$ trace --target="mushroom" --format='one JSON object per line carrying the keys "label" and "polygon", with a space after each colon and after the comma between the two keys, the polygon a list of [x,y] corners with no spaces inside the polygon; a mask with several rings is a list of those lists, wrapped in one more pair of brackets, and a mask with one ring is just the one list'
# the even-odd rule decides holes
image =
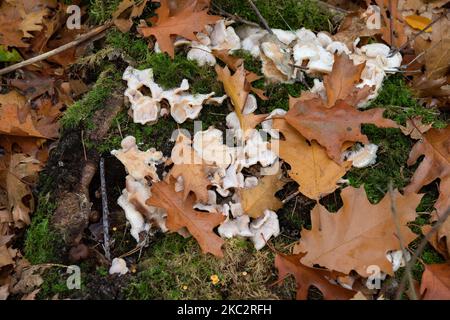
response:
{"label": "mushroom", "polygon": [[109,273],[110,275],[115,274],[123,275],[127,273],[128,273],[129,270],[124,259],[122,258],[114,258],[112,261],[111,268],[110,266]]}
{"label": "mushroom", "polygon": [[273,122],[274,121],[270,119],[274,116],[283,116],[288,112],[284,110],[279,108],[275,108],[269,115],[266,119],[268,120],[264,121],[263,121],[261,125],[263,130],[269,134],[272,138],[279,139],[279,134],[278,130],[272,129]]}
{"label": "mushroom", "polygon": [[372,165],[376,162],[378,146],[374,144],[367,144],[362,147],[358,145],[358,149],[354,151],[344,151],[344,159],[351,161],[353,167],[361,168],[366,167]]}
{"label": "mushroom", "polygon": [[237,236],[246,237],[252,237],[253,235],[249,228],[250,217],[247,215],[241,215],[234,219],[227,218],[218,228],[218,232],[221,237],[230,238]]}
{"label": "mushroom", "polygon": [[187,55],[187,59],[192,61],[196,61],[197,62],[199,66],[209,65],[210,66],[214,66],[216,63],[216,59],[212,53],[208,46],[202,44],[196,43],[194,43],[188,52]]}
{"label": "mushroom", "polygon": [[220,167],[228,167],[234,160],[234,152],[233,148],[223,144],[222,132],[219,130],[212,127],[204,131],[200,131],[195,134],[194,137],[192,146],[195,151],[199,157],[203,159],[207,164],[214,164]]}
{"label": "mushroom", "polygon": [[278,218],[276,213],[270,210],[264,210],[264,215],[258,218],[250,223],[250,230],[252,234],[251,240],[254,244],[256,250],[259,250],[263,248],[268,240],[273,236],[275,237],[279,235],[280,231],[279,223]]}

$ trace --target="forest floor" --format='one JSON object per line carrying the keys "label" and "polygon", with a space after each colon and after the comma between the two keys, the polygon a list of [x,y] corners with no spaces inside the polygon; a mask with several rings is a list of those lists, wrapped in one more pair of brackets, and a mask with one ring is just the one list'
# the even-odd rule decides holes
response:
{"label": "forest floor", "polygon": [[[289,253],[302,228],[311,229],[310,211],[316,202],[300,194],[290,199],[277,212],[281,230],[279,237],[270,241],[271,247],[255,250],[251,242],[241,239],[225,240],[223,260],[202,253],[195,239],[183,237],[175,233],[166,234],[157,232],[148,239],[148,245],[137,249],[121,207],[116,203],[125,185],[126,170],[110,151],[119,149],[122,138],[129,135],[134,136],[140,149],[156,148],[169,157],[174,144],[171,140],[172,131],[180,127],[193,133],[193,120],[179,124],[162,117],[155,125],[134,124],[122,99],[126,84],[121,79],[125,68],[130,65],[139,69],[152,68],[156,82],[165,88],[177,87],[183,79],[188,79],[193,93],[210,93],[223,94],[224,90],[213,68],[207,66],[201,67],[186,58],[185,49],[177,49],[174,59],[163,53],[155,53],[151,45],[135,32],[122,33],[113,27],[90,47],[88,51],[71,66],[69,73],[77,76],[89,89],[62,113],[60,137],[45,166],[33,191],[36,203],[30,226],[14,241],[15,247],[21,248],[26,259],[33,265],[51,265],[42,273],[43,282],[36,297],[41,299],[295,299],[295,280],[290,278],[276,286],[277,274],[274,264],[275,249],[280,252]],[[100,157],[105,159],[111,247],[111,256],[125,258],[130,272],[121,276],[108,274],[109,264],[104,258],[101,243],[102,236],[100,174],[97,170],[87,188],[92,205],[88,228],[83,232],[82,242],[91,250],[88,259],[74,262],[73,248],[64,243],[63,238],[54,228],[54,216],[61,190],[72,191],[85,164],[91,162],[98,163]],[[370,203],[378,203],[387,193],[390,185],[400,189],[408,185],[417,165],[409,167],[405,164],[415,141],[401,133],[399,129],[379,128],[373,125],[363,125],[362,130],[371,142],[379,146],[377,164],[364,168],[351,168],[344,177],[353,188],[363,185]],[[303,27],[316,31],[336,32],[342,17],[311,0],[303,1],[284,0],[280,1],[261,0],[255,2],[271,28],[296,29]],[[386,109],[385,116],[404,126],[408,118],[420,116],[425,123],[432,123],[434,127],[443,128],[448,121],[448,113],[426,108],[414,95],[404,74],[388,75],[377,98],[371,102],[369,108],[382,107]],[[259,113],[266,113],[278,108],[288,110],[288,96],[296,97],[313,85],[313,79],[306,76],[305,83],[281,84],[266,84],[262,78],[252,85],[265,90],[268,100],[258,100]],[[418,237],[409,247],[413,251],[422,238],[421,227],[429,222],[429,215],[439,194],[438,187],[435,182],[420,190],[425,194],[417,210],[418,214],[412,228]],[[259,19],[246,1],[232,0],[219,0],[212,3],[224,11],[257,23]],[[90,19],[99,25],[109,20],[119,1],[94,1],[85,6]],[[224,130],[227,111],[209,105],[204,107],[199,117],[204,131],[211,126]],[[420,280],[425,264],[440,263],[446,261],[431,245],[427,245],[413,267],[412,274],[416,280]],[[66,281],[69,275],[64,266],[75,264],[81,268],[81,290],[67,289]],[[400,268],[392,278],[383,283],[384,296],[393,298],[405,268]],[[335,192],[321,199],[320,203],[333,213],[342,206],[339,187]],[[261,62],[242,50],[233,54],[244,59],[246,69],[261,75]],[[282,201],[297,190],[298,184],[292,181],[286,184],[276,195]],[[322,294],[313,287],[308,298],[320,299]],[[149,7],[144,14],[151,15],[153,8]],[[211,276],[217,276],[220,281],[213,281]]]}

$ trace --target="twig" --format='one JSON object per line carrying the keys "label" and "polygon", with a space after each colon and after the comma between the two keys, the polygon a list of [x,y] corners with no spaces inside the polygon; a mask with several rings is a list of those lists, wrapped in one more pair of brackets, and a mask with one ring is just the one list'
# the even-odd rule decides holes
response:
{"label": "twig", "polygon": [[[414,254],[409,262],[405,266],[411,268],[416,262],[425,248],[429,240],[440,227],[446,220],[450,214],[450,208],[448,208],[443,215],[441,215],[437,221],[430,230],[421,241]],[[402,295],[404,291],[407,279],[405,274],[402,278],[399,288],[396,294],[396,298],[397,300],[401,299]]]}
{"label": "twig", "polygon": [[433,24],[434,24],[438,21],[444,16],[447,14],[445,13],[444,13],[431,22],[424,28],[417,33],[401,46],[398,48],[391,50],[391,51],[388,56],[389,57],[391,57],[397,53],[403,50],[413,41],[419,36],[424,33],[430,28],[431,28]]}
{"label": "twig", "polygon": [[87,156],[85,144],[84,139],[84,130],[82,130],[81,133],[81,140],[83,149],[84,157],[85,161],[87,161]]}
{"label": "twig", "polygon": [[392,12],[393,12],[392,7],[392,0],[389,0],[388,4],[389,16],[389,21],[390,35],[390,39],[391,49],[393,45],[395,48],[395,46],[393,43],[394,35],[393,24],[394,18]]}
{"label": "twig", "polygon": [[316,2],[320,5],[327,7],[329,10],[338,12],[342,14],[347,14],[350,12],[346,10],[330,4],[326,2],[320,0],[316,0]]}
{"label": "twig", "polygon": [[[390,182],[389,185],[389,194],[391,202],[391,211],[396,228],[396,230],[398,237],[403,258],[406,259],[407,253],[405,244],[403,238],[401,234],[400,225],[398,219],[397,211],[396,206],[394,194],[392,186],[392,182]],[[405,270],[409,284],[412,294],[412,300],[417,300],[417,296],[414,287],[413,279],[411,270],[411,266],[407,263]]]}
{"label": "twig", "polygon": [[301,192],[297,191],[293,193],[288,196],[283,200],[281,202],[284,204],[288,202],[295,197]]}
{"label": "twig", "polygon": [[0,70],[0,75],[3,75],[21,68],[35,63],[41,61],[45,60],[50,57],[54,55],[58,54],[66,50],[76,46],[93,37],[101,33],[107,29],[112,26],[112,22],[108,22],[110,23],[105,24],[94,29],[87,33],[82,35],[78,38],[70,42],[52,50],[37,56],[18,63],[7,67]]}
{"label": "twig", "polygon": [[103,215],[102,216],[103,224],[104,242],[105,256],[108,261],[112,260],[111,259],[110,252],[109,226],[109,222],[108,217],[109,214],[108,203],[106,188],[104,159],[105,158],[101,157],[100,162],[100,174],[101,190]]}
{"label": "twig", "polygon": [[258,17],[263,26],[269,33],[273,35],[274,34],[264,17],[261,14],[259,10],[253,2],[252,0],[248,0],[248,2]]}
{"label": "twig", "polygon": [[214,7],[215,11],[216,9],[220,15],[225,16],[235,21],[255,27],[260,27],[260,25],[254,22],[250,21],[247,20],[241,17],[234,14],[229,13],[225,11],[213,3],[211,3],[212,7]]}

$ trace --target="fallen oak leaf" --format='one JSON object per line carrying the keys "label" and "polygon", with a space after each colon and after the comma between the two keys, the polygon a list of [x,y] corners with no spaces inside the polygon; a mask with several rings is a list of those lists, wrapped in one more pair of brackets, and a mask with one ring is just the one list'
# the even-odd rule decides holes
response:
{"label": "fallen oak leaf", "polygon": [[168,0],[160,0],[160,6],[156,11],[158,18],[154,25],[150,27],[141,27],[137,29],[144,37],[154,36],[162,52],[167,52],[173,59],[174,55],[174,46],[171,37],[175,35],[181,36],[192,41],[197,40],[195,33],[204,30],[205,25],[212,24],[218,21],[220,17],[207,14],[208,10],[204,9],[199,11],[195,11],[197,1],[193,1],[174,15],[170,16],[170,12]]}
{"label": "fallen oak leaf", "polygon": [[[231,56],[228,52],[230,50],[212,50],[212,54],[217,58],[224,62],[231,70],[236,71],[240,66],[244,64],[244,59],[239,57]],[[250,91],[254,93],[262,100],[268,100],[268,97],[264,95],[264,90],[253,87],[251,83],[262,78],[255,73],[247,70],[245,70],[246,74],[246,79],[250,86]]]}
{"label": "fallen oak leaf", "polygon": [[347,100],[349,96],[353,95],[358,90],[362,90],[355,88],[356,84],[360,82],[361,78],[361,74],[365,67],[365,63],[354,65],[353,61],[344,53],[339,55],[335,53],[332,71],[329,75],[324,75],[324,86],[326,90],[327,98],[327,107],[330,108],[334,106],[338,100]]}
{"label": "fallen oak leaf", "polygon": [[185,200],[181,192],[175,192],[175,187],[173,183],[170,184],[164,181],[161,181],[153,184],[151,188],[152,196],[145,203],[149,205],[165,209],[167,212],[167,220],[166,225],[169,230],[176,232],[185,227],[192,235],[196,239],[204,253],[210,253],[219,257],[224,257],[221,248],[224,242],[213,230],[213,229],[225,220],[225,216],[219,213],[207,213],[194,210],[193,207],[195,203],[191,194]]}
{"label": "fallen oak leaf", "polygon": [[277,253],[275,260],[275,266],[278,271],[278,281],[281,281],[289,275],[293,275],[295,278],[297,287],[296,300],[307,300],[308,292],[311,286],[314,286],[321,291],[325,300],[347,300],[353,297],[356,292],[331,283],[330,280],[335,280],[341,274],[329,270],[309,267],[302,264],[300,260],[305,255],[304,253],[289,255]]}
{"label": "fallen oak leaf", "polygon": [[211,182],[208,178],[208,170],[209,166],[204,163],[202,158],[198,156],[191,146],[191,140],[181,134],[177,137],[177,141],[172,151],[171,159],[174,163],[174,165],[167,175],[166,181],[169,181],[170,177],[177,179],[182,176],[183,180],[183,187],[184,199],[186,199],[191,191],[195,194],[197,201],[204,203],[208,203],[208,188],[211,184]]}
{"label": "fallen oak leaf", "polygon": [[214,66],[218,76],[218,80],[222,82],[226,93],[230,98],[235,111],[237,116],[239,120],[240,126],[244,131],[246,128],[242,113],[250,90],[247,82],[246,82],[244,65],[243,67],[242,63],[237,69],[233,75],[231,75],[230,71],[226,65],[223,69],[218,65]]}
{"label": "fallen oak leaf", "polygon": [[113,21],[116,27],[122,32],[128,32],[131,28],[133,24],[133,20],[131,19],[141,16],[146,5],[149,0],[143,0],[137,3],[133,0],[123,0],[118,6],[116,10],[112,15]]}
{"label": "fallen oak leaf", "polygon": [[318,199],[332,192],[338,187],[337,183],[351,166],[351,162],[345,162],[340,165],[329,158],[324,148],[315,142],[308,143],[306,139],[283,119],[273,119],[273,128],[281,132],[285,139],[278,141],[279,157],[288,163],[291,167],[288,175],[299,184],[299,191],[306,196],[312,199]]}
{"label": "fallen oak leaf", "polygon": [[[429,18],[417,15],[410,15],[405,17],[405,20],[407,24],[411,27],[422,31],[423,30],[432,22]],[[432,32],[432,27],[430,27],[424,31],[428,33]]]}
{"label": "fallen oak leaf", "polygon": [[416,219],[416,209],[423,195],[416,194],[402,195],[396,190],[392,196],[395,201],[399,229],[402,234],[398,234],[391,210],[391,196],[387,195],[375,206],[368,201],[363,185],[359,188],[348,187],[342,190],[341,194],[343,205],[336,213],[330,213],[324,206],[317,204],[311,212],[311,230],[303,229],[301,233],[301,238],[293,253],[307,252],[300,262],[310,266],[317,264],[326,268],[347,274],[354,270],[363,277],[367,277],[371,274],[366,267],[376,264],[382,272],[392,275],[393,271],[392,265],[386,257],[387,252],[401,249],[399,241],[400,236],[406,245],[415,239],[416,235],[408,228],[407,223]]}
{"label": "fallen oak leaf", "polygon": [[440,179],[439,192],[439,196],[434,206],[436,208],[438,215],[443,214],[450,206],[450,199],[449,195],[450,191],[450,126],[444,129],[431,129],[424,134],[424,138],[416,143],[411,150],[407,163],[410,166],[417,162],[418,158],[423,155],[426,155],[414,173],[409,185],[404,189],[405,193],[412,193],[417,192],[424,186],[439,178]]}
{"label": "fallen oak leaf", "polygon": [[263,215],[265,209],[275,211],[281,208],[283,204],[275,195],[276,192],[283,188],[285,182],[280,179],[281,172],[280,171],[275,174],[263,176],[255,187],[251,188],[245,188],[239,190],[243,212],[253,218],[257,218]]}
{"label": "fallen oak leaf", "polygon": [[388,128],[395,128],[399,126],[392,120],[383,118],[384,109],[380,108],[376,108],[364,111],[360,111],[356,109],[342,100],[338,100],[336,104],[331,108],[327,108],[322,102],[320,98],[305,100],[299,99],[287,113],[285,117],[286,121],[306,138],[310,141],[315,140],[326,149],[331,159],[338,163],[342,163],[341,153],[345,142],[360,142],[364,144],[368,144],[370,140],[361,131],[361,124],[373,124],[379,127]]}
{"label": "fallen oak leaf", "polygon": [[0,134],[2,134],[29,137],[45,138],[46,136],[38,130],[28,110],[25,110],[25,117],[20,115],[24,113],[23,110],[26,104],[26,101],[24,97],[15,91],[11,91],[8,93],[0,96]]}
{"label": "fallen oak leaf", "polygon": [[401,130],[403,134],[408,135],[413,139],[417,140],[422,138],[423,134],[432,128],[432,124],[426,124],[422,123],[422,119],[419,115],[419,117],[415,117],[406,121],[406,126],[401,126],[400,129]]}
{"label": "fallen oak leaf", "polygon": [[41,163],[32,157],[28,157],[23,154],[13,154],[11,158],[8,171],[6,177],[6,188],[8,196],[9,210],[12,214],[15,226],[19,228],[30,224],[30,213],[34,211],[34,206],[32,193],[30,185],[34,184],[37,180],[38,173],[41,169]]}
{"label": "fallen oak leaf", "polygon": [[420,290],[420,294],[422,295],[422,300],[450,300],[450,263],[444,263],[442,264],[433,264],[425,265],[425,270],[422,275]]}

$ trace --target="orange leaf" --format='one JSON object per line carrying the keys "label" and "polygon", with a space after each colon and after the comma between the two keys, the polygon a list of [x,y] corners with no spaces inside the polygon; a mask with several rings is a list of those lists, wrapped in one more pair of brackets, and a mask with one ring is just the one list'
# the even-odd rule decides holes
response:
{"label": "orange leaf", "polygon": [[173,59],[174,55],[174,46],[171,36],[178,35],[190,40],[196,40],[195,33],[204,30],[205,25],[212,24],[219,20],[220,16],[207,15],[208,10],[195,11],[197,1],[194,1],[172,16],[170,16],[170,12],[168,0],[160,0],[161,5],[156,11],[158,18],[154,26],[150,27],[142,27],[137,30],[145,37],[148,37],[152,35],[156,38],[162,52],[167,52]]}
{"label": "orange leaf", "polygon": [[[411,15],[406,17],[405,16],[405,21],[413,28],[420,30],[422,30],[433,21],[429,20],[431,19],[421,16],[415,15]],[[425,31],[425,32],[429,33],[432,32],[432,26]]]}
{"label": "orange leaf", "polygon": [[275,266],[278,270],[279,275],[278,276],[279,281],[284,279],[289,275],[294,275],[297,286],[297,291],[296,300],[306,300],[308,295],[308,291],[311,286],[314,286],[322,292],[324,299],[329,300],[347,300],[354,296],[356,292],[331,283],[330,280],[335,280],[339,275],[339,273],[328,271],[330,270],[314,268],[303,265],[300,261],[304,254],[289,255],[278,253],[275,258]]}
{"label": "orange leaf", "polygon": [[195,203],[191,194],[185,200],[182,192],[175,192],[175,187],[173,183],[169,184],[165,181],[161,181],[153,184],[151,189],[152,195],[146,202],[146,204],[165,209],[167,210],[167,228],[171,231],[177,232],[185,226],[199,244],[204,253],[210,253],[219,257],[224,257],[221,248],[224,242],[218,235],[216,235],[213,229],[225,220],[225,216],[219,213],[206,213],[194,210],[193,207]]}
{"label": "orange leaf", "polygon": [[363,277],[367,277],[370,273],[366,268],[371,265],[377,265],[383,272],[393,275],[392,265],[385,256],[389,251],[400,250],[399,236],[401,237],[406,245],[413,241],[416,237],[406,224],[416,218],[416,209],[423,195],[411,194],[403,196],[396,190],[393,194],[397,215],[398,226],[401,234],[397,234],[397,229],[391,209],[391,198],[388,194],[375,206],[368,201],[363,185],[359,188],[347,187],[341,193],[343,205],[336,213],[330,213],[323,205],[317,204],[311,212],[311,230],[303,229],[299,245],[295,248],[295,252],[308,252],[300,261],[309,266],[318,265],[347,274],[354,270]]}

